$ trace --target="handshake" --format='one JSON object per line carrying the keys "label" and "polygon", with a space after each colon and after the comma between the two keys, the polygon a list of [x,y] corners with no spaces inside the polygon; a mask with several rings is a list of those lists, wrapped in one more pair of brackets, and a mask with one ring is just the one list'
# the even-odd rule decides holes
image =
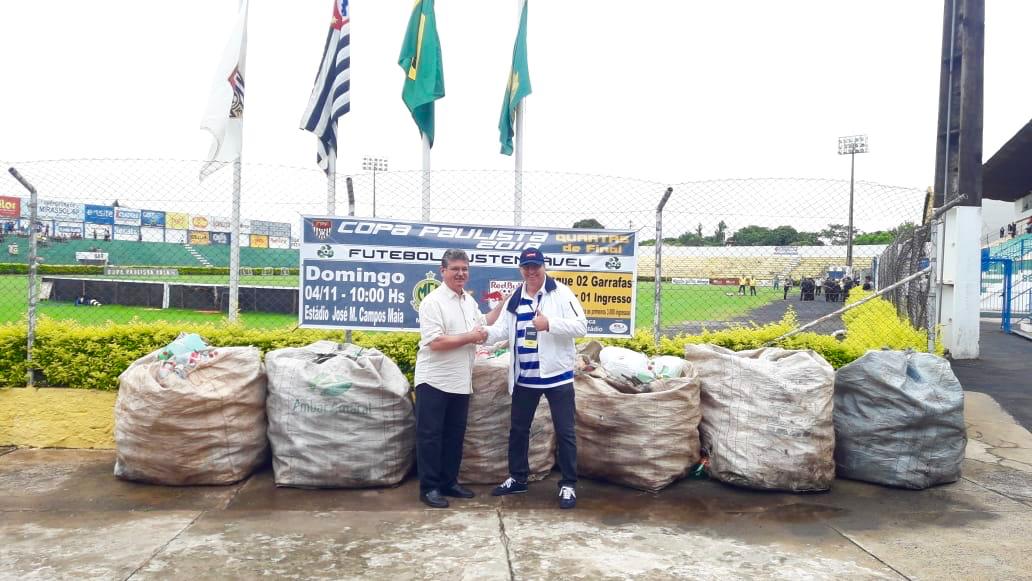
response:
{"label": "handshake", "polygon": [[472,341],[471,342],[475,344],[482,344],[486,342],[488,335],[487,331],[481,326],[479,325],[470,332]]}

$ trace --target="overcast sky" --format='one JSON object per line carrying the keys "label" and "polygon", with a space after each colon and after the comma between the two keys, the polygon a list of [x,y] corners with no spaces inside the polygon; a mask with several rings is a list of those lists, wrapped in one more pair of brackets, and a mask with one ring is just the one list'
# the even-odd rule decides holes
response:
{"label": "overcast sky", "polygon": [[[837,136],[859,133],[870,135],[871,152],[857,159],[857,179],[923,189],[933,181],[943,2],[939,0],[825,0],[705,2],[698,1],[532,0],[529,12],[529,60],[534,93],[528,100],[524,169],[595,173],[671,182],[711,178],[776,177],[848,178],[849,160],[836,154]],[[4,79],[0,99],[0,158],[7,161],[90,157],[200,159],[207,154],[210,137],[199,129],[214,71],[235,18],[237,0],[116,0],[31,2],[25,0],[0,3],[0,43]],[[498,154],[497,124],[517,20],[517,0],[441,0],[436,4],[448,96],[438,102],[434,169],[509,169],[512,159]],[[247,161],[315,168],[315,137],[298,129],[321,55],[332,4],[328,0],[251,1],[243,158]],[[403,74],[396,63],[411,0],[352,0],[352,111],[341,122],[338,171],[358,172],[363,154],[388,156],[392,170],[418,170],[421,158],[419,136],[400,98]],[[988,158],[1032,116],[1031,34],[1032,4],[1029,0],[986,0],[984,152]]]}

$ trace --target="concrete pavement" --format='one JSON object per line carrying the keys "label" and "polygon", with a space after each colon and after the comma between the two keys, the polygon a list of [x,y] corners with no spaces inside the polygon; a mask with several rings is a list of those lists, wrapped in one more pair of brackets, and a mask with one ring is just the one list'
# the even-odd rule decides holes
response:
{"label": "concrete pavement", "polygon": [[413,478],[396,488],[359,490],[307,490],[275,488],[269,469],[233,486],[172,488],[124,482],[112,478],[113,451],[26,449],[0,452],[0,579],[252,579],[259,576],[292,579],[829,579],[1032,578],[1032,437],[987,396],[968,393],[967,410],[971,442],[961,481],[923,491],[906,491],[839,479],[826,494],[765,493],[731,488],[712,481],[684,480],[655,495],[593,481],[581,481],[575,511],[557,510],[556,476],[532,485],[529,494],[501,499],[489,497],[489,486],[475,486],[477,499],[453,502],[451,510],[431,510],[418,503]]}

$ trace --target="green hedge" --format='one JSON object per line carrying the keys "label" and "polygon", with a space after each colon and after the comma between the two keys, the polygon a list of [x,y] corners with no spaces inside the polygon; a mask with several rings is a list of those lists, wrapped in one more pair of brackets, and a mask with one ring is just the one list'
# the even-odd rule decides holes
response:
{"label": "green hedge", "polygon": [[[47,385],[116,391],[119,374],[137,359],[169,343],[181,332],[196,332],[215,346],[254,345],[264,353],[280,348],[302,346],[321,339],[343,341],[342,331],[291,329],[262,330],[229,325],[185,325],[165,323],[133,323],[100,327],[84,326],[68,321],[57,321],[43,318],[38,326],[34,354],[34,365],[46,379]],[[815,350],[837,368],[854,360],[870,349],[888,348],[926,350],[926,335],[898,317],[892,305],[883,299],[876,299],[846,313],[843,318],[847,334],[842,342],[828,335],[801,333],[779,343],[782,348]],[[604,343],[626,347],[651,355],[659,354],[682,355],[686,344],[712,343],[736,350],[759,348],[799,325],[794,312],[790,310],[780,322],[763,325],[747,325],[716,331],[662,338],[657,351],[650,333],[641,330],[630,339],[607,339]],[[23,386],[26,378],[26,324],[0,325],[0,386]],[[414,333],[353,332],[353,342],[366,347],[375,347],[393,359],[411,381],[418,347],[418,335]],[[849,302],[855,302],[868,293],[853,291]]]}
{"label": "green hedge", "polygon": [[[879,297],[844,313],[842,317],[846,333],[845,338],[841,341],[831,336],[808,332],[800,333],[775,343],[780,347],[791,349],[810,349],[822,355],[833,367],[838,368],[855,360],[871,349],[882,349],[927,351],[927,334],[912,327],[908,321],[899,317],[893,304]],[[658,350],[654,346],[652,334],[647,331],[638,331],[632,339],[610,340],[606,343],[622,346],[651,355],[655,354],[682,356],[686,344],[715,344],[737,351],[759,348],[798,327],[799,323],[793,309],[789,310],[780,322],[763,325],[742,325],[716,331],[707,331],[694,335],[683,334],[661,338]],[[872,293],[854,288],[846,304],[854,303]],[[941,342],[937,337],[936,353],[941,355],[944,351]]]}
{"label": "green hedge", "polygon": [[[97,266],[75,265],[56,265],[40,264],[37,271],[41,274],[87,274],[96,275],[103,274],[104,270],[103,267]],[[29,271],[28,264],[20,263],[4,263],[0,265],[0,274],[18,274],[27,275]]]}

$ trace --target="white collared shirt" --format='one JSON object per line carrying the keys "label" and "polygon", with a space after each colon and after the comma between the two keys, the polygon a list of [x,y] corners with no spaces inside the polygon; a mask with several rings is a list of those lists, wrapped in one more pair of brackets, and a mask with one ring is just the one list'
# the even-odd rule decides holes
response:
{"label": "white collared shirt", "polygon": [[423,299],[419,307],[420,337],[414,380],[415,385],[426,383],[435,388],[448,393],[465,394],[472,393],[472,367],[477,347],[471,343],[449,351],[433,351],[428,345],[435,339],[443,335],[458,335],[472,330],[478,325],[484,325],[484,316],[480,313],[475,298],[465,293],[457,293],[443,284]]}

